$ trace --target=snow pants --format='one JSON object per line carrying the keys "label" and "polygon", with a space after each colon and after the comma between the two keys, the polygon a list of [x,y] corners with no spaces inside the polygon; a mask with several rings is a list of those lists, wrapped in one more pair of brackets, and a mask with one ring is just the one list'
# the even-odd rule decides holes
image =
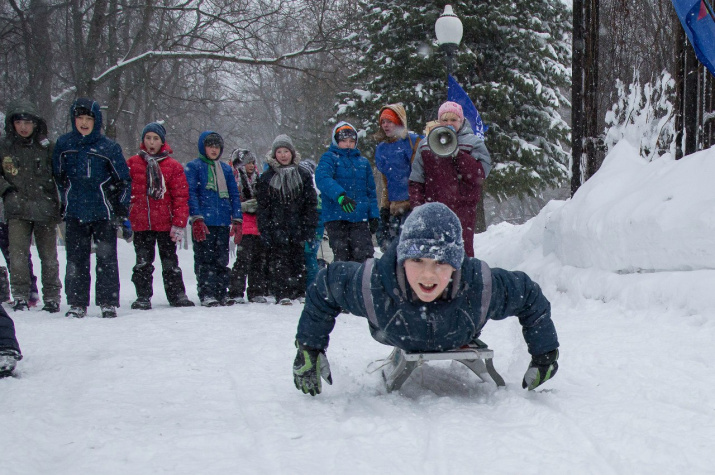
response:
{"label": "snow pants", "polygon": [[324,223],[327,231],[329,239],[329,244],[334,254],[334,261],[341,261],[346,262],[350,261],[362,263],[369,258],[373,257],[374,253],[372,238],[367,221],[358,222],[340,221],[332,221]]}
{"label": "snow pants", "polygon": [[114,223],[108,220],[89,222],[85,222],[72,218],[66,218],[66,247],[67,263],[65,279],[65,286],[68,305],[88,308],[90,301],[90,262],[92,239],[96,245],[96,264],[95,301],[98,306],[119,306],[119,295],[120,287],[117,252],[117,231]]}
{"label": "snow pants", "polygon": [[305,296],[305,275],[304,242],[300,241],[297,242],[291,241],[289,243],[271,247],[268,256],[269,280],[277,303],[284,298],[293,300]]}
{"label": "snow pants", "polygon": [[270,295],[268,288],[268,273],[266,249],[259,235],[243,235],[241,242],[236,249],[236,259],[231,272],[229,292],[229,297],[234,298],[244,297],[244,292],[249,300],[254,297]]}
{"label": "snow pants", "polygon": [[29,267],[31,242],[34,234],[36,247],[41,261],[41,274],[43,301],[60,303],[61,282],[59,275],[59,265],[57,255],[57,227],[55,223],[45,223],[16,219],[11,219],[8,223],[9,246],[11,261],[10,269],[12,293],[14,298],[29,301],[31,297],[33,277]]}
{"label": "snow pants", "polygon": [[[0,249],[6,261],[8,268],[11,266],[10,256],[9,233],[8,224],[0,221]],[[32,260],[28,257],[28,265],[31,282],[31,294],[34,298],[38,298],[37,278],[33,271],[33,267]]]}
{"label": "snow pants", "polygon": [[227,294],[230,281],[229,256],[229,234],[230,228],[226,226],[207,226],[209,231],[204,241],[198,242],[193,239],[194,261],[194,266],[197,283],[198,297],[202,301],[208,298],[214,298],[220,302]]}
{"label": "snow pants", "polygon": [[153,273],[155,269],[153,265],[155,258],[157,245],[159,252],[159,256],[162,268],[162,276],[166,295],[169,302],[174,303],[186,297],[184,282],[176,250],[176,243],[172,241],[168,231],[140,231],[134,233],[133,243],[135,248],[136,258],[136,264],[133,268],[132,281],[135,285],[137,297],[149,299],[153,296]]}

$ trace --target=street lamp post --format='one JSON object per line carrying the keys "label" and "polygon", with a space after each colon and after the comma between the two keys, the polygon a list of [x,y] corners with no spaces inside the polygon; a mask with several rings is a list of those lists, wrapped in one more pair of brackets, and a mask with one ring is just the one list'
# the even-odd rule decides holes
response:
{"label": "street lamp post", "polygon": [[444,11],[437,20],[435,24],[435,31],[438,45],[446,53],[446,62],[448,76],[452,73],[454,55],[461,41],[463,34],[463,28],[462,23],[453,10],[451,5],[446,5]]}

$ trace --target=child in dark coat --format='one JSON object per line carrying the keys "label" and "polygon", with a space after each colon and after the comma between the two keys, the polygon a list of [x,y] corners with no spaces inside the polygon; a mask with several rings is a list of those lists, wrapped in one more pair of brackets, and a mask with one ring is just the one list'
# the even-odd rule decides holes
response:
{"label": "child in dark coat", "polygon": [[131,193],[131,187],[129,171],[120,146],[102,134],[102,115],[99,103],[88,98],[79,98],[73,104],[70,111],[72,131],[59,138],[53,151],[53,171],[60,193],[61,201],[65,211],[65,237],[67,261],[65,280],[67,300],[71,307],[65,316],[79,318],[86,316],[90,298],[90,259],[93,241],[96,245],[96,266],[95,299],[103,318],[113,318],[117,316],[116,308],[119,304],[120,284],[117,251],[117,230],[128,218]]}
{"label": "child in dark coat", "polygon": [[376,233],[379,222],[375,182],[371,165],[357,148],[357,132],[353,126],[346,122],[339,122],[333,130],[331,147],[322,156],[316,169],[315,178],[317,186],[321,192],[322,204],[322,215],[331,248],[337,261],[349,261],[362,262],[375,254],[371,235]]}
{"label": "child in dark coat", "polygon": [[228,296],[238,303],[246,303],[244,292],[248,301],[255,303],[267,303],[266,295],[269,295],[268,286],[266,249],[261,239],[257,223],[257,186],[259,175],[255,155],[249,150],[237,149],[232,152],[231,161],[235,179],[239,189],[243,219],[243,237],[240,244],[236,249],[236,260],[231,272],[231,279]]}
{"label": "child in dark coat", "polygon": [[202,306],[211,307],[236,303],[228,297],[228,288],[230,283],[229,254],[229,237],[233,237],[236,245],[240,244],[242,236],[242,216],[239,192],[230,166],[220,161],[224,146],[223,138],[217,133],[212,131],[205,131],[200,136],[198,142],[199,158],[188,163],[185,168],[186,176],[189,187],[189,212],[191,216],[195,271],[199,296]]}
{"label": "child in dark coat", "polygon": [[158,245],[165,291],[170,305],[174,307],[195,306],[185,294],[185,288],[176,250],[176,243],[182,240],[188,219],[188,186],[183,166],[171,157],[172,150],[166,142],[166,130],[161,124],[154,122],[146,125],[143,130],[139,153],[128,160],[132,184],[131,204],[129,217],[134,235],[133,241],[136,254],[136,264],[133,269],[132,280],[136,287],[137,299],[132,305],[132,309],[151,310],[155,249]]}
{"label": "child in dark coat", "polygon": [[559,344],[550,311],[550,304],[537,285],[524,272],[511,272],[489,266],[476,258],[465,258],[461,225],[456,215],[442,203],[429,203],[414,209],[405,222],[398,242],[394,242],[381,258],[368,260],[364,264],[336,262],[319,272],[315,285],[310,287],[305,307],[299,320],[296,338],[298,349],[293,368],[295,386],[305,393],[316,394],[321,393],[321,377],[332,385],[332,378],[325,353],[336,318],[344,308],[354,315],[366,317],[372,337],[379,342],[409,352],[439,352],[460,348],[475,341],[488,320],[501,320],[509,316],[517,316],[532,360],[522,382],[523,387],[532,390],[556,374]]}
{"label": "child in dark coat", "polygon": [[273,141],[271,153],[267,156],[268,170],[263,173],[259,179],[257,190],[258,200],[258,225],[261,237],[268,247],[269,277],[277,303],[283,305],[292,305],[292,300],[305,298],[305,268],[304,249],[305,241],[313,241],[318,220],[317,209],[317,196],[313,186],[311,174],[298,165],[301,159],[288,135],[280,135]]}

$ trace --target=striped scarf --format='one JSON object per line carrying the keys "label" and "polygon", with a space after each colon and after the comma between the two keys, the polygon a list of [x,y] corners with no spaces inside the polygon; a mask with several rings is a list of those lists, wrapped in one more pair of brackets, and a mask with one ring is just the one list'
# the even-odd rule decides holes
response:
{"label": "striped scarf", "polygon": [[147,163],[146,171],[147,191],[148,196],[156,200],[162,200],[166,191],[166,185],[165,180],[160,168],[159,162],[168,157],[169,153],[167,150],[163,150],[155,155],[150,154],[144,150],[140,150],[139,154]]}

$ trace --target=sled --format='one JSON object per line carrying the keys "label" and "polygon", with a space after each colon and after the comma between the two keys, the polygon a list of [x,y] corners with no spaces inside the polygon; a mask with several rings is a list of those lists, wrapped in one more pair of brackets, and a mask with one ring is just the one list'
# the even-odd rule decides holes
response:
{"label": "sled", "polygon": [[478,340],[461,348],[442,352],[407,352],[396,347],[388,358],[387,363],[382,373],[388,393],[400,389],[410,376],[414,369],[428,361],[437,360],[453,360],[463,364],[478,376],[484,382],[492,381],[499,387],[505,386],[505,382],[496,370],[493,364],[494,352],[485,344]]}

